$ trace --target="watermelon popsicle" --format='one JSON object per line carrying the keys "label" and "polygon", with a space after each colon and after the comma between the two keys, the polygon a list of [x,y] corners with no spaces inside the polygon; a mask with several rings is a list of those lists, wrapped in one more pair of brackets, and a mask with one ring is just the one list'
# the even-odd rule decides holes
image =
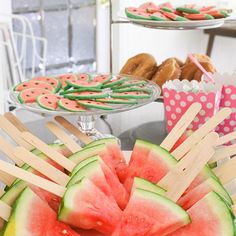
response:
{"label": "watermelon popsicle", "polygon": [[30,189],[26,188],[21,194],[17,200],[16,204],[14,205],[13,209],[2,201],[0,201],[0,217],[6,221],[7,221],[6,225],[1,235],[6,236],[13,236],[22,235],[26,236],[28,235],[32,236],[45,235],[51,235],[58,236],[62,235],[75,236],[79,236],[79,234],[73,230],[67,225],[57,220],[56,213]]}

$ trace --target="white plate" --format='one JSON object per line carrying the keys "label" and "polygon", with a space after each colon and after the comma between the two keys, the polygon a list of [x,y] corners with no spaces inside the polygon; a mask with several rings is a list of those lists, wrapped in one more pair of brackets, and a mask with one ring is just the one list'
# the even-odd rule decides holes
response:
{"label": "white plate", "polygon": [[236,15],[232,15],[229,17],[220,19],[206,20],[186,21],[164,21],[144,20],[128,18],[125,14],[125,12],[119,12],[118,15],[121,18],[126,20],[127,21],[140,26],[144,27],[160,29],[173,30],[182,30],[201,29],[207,29],[216,28],[222,26],[226,21],[230,21],[236,18]]}

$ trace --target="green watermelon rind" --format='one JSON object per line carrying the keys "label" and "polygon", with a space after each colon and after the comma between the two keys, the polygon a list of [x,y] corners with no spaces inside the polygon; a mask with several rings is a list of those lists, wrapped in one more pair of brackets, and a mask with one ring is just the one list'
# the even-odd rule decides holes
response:
{"label": "green watermelon rind", "polygon": [[105,83],[106,84],[103,84],[102,88],[111,88],[111,90],[114,86],[119,85],[129,80],[129,78],[128,77],[124,77],[124,78],[114,81],[110,81],[109,84]]}
{"label": "green watermelon rind", "polygon": [[89,91],[100,92],[104,91],[102,89],[94,88],[82,88],[78,89],[74,89],[60,92],[60,95],[64,95],[77,92],[82,92]]}
{"label": "green watermelon rind", "polygon": [[148,191],[153,192],[160,195],[164,196],[166,194],[166,190],[155,184],[145,179],[138,177],[134,177],[133,188],[132,187],[133,191],[132,189],[133,192],[135,188],[142,189]]}
{"label": "green watermelon rind", "polygon": [[103,143],[89,147],[85,148],[84,148],[68,157],[68,159],[72,161],[76,164],[78,164],[86,159],[99,154],[99,152],[103,151],[107,151],[106,145]]}
{"label": "green watermelon rind", "polygon": [[81,112],[81,113],[86,111],[84,110],[79,111],[77,110],[73,110],[66,107],[61,103],[61,100],[58,101],[58,105],[61,109],[71,112]]}
{"label": "green watermelon rind", "polygon": [[98,160],[95,160],[88,163],[82,167],[75,173],[74,174],[70,179],[66,186],[68,188],[75,184],[76,184],[82,180],[83,178],[87,178],[89,179],[90,174],[94,174],[92,173],[97,172],[101,173],[102,172],[101,167]]}
{"label": "green watermelon rind", "polygon": [[145,95],[133,95],[125,94],[127,95],[123,94],[118,94],[114,93],[110,95],[112,96],[110,97],[115,98],[120,98],[133,99],[131,98],[138,99],[149,99],[151,96],[149,94]]}
{"label": "green watermelon rind", "polygon": [[81,105],[85,107],[98,109],[105,110],[113,110],[113,108],[111,107],[106,106],[104,105],[105,106],[100,106],[92,104],[87,104],[86,102],[86,104],[82,101],[84,100],[78,100],[77,102]]}
{"label": "green watermelon rind", "polygon": [[73,170],[70,175],[70,176],[72,179],[74,175],[82,168],[88,164],[94,161],[98,161],[100,157],[97,155],[95,156],[93,156],[86,159],[82,161],[78,164],[76,166]]}
{"label": "green watermelon rind", "polygon": [[40,102],[40,98],[45,95],[41,95],[37,97],[36,102],[41,108],[51,111],[55,111],[57,109],[51,109],[51,108],[44,105]]}
{"label": "green watermelon rind", "polygon": [[140,16],[136,14],[130,13],[126,7],[125,12],[127,17],[133,19],[147,20],[151,20],[151,18],[149,17]]}
{"label": "green watermelon rind", "polygon": [[137,104],[137,100],[133,99],[127,99],[129,100],[121,99],[119,100],[121,101],[114,100],[110,99],[112,100],[100,99],[96,99],[96,101],[104,103],[117,104],[131,104],[129,105]]}
{"label": "green watermelon rind", "polygon": [[[71,87],[71,86],[67,84],[62,90],[62,91],[66,91],[70,89]],[[61,91],[61,93],[62,93],[62,92]]]}
{"label": "green watermelon rind", "polygon": [[101,98],[105,98],[109,96],[109,94],[105,93],[99,93],[101,94],[91,95],[92,94],[84,95],[75,95],[65,94],[64,97],[70,99],[78,100],[79,99],[94,99]]}
{"label": "green watermelon rind", "polygon": [[95,86],[86,86],[80,85],[73,83],[70,81],[66,81],[67,84],[74,88],[79,88],[77,89],[82,88],[101,88],[102,87],[102,83],[98,84]]}

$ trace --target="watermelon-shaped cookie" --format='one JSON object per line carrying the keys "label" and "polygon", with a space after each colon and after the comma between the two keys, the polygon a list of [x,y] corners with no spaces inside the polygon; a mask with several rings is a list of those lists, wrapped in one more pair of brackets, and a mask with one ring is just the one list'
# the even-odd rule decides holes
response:
{"label": "watermelon-shaped cookie", "polygon": [[104,98],[109,96],[108,94],[100,92],[89,91],[85,91],[83,92],[79,92],[67,94],[64,95],[64,97],[71,99],[89,99]]}
{"label": "watermelon-shaped cookie", "polygon": [[175,9],[179,12],[180,12],[192,14],[199,14],[200,12],[198,9],[194,8],[191,6],[185,6],[183,7],[179,7]]}
{"label": "watermelon-shaped cookie", "polygon": [[77,75],[78,80],[89,81],[90,81],[92,77],[91,76],[90,74],[85,73],[81,73]]}
{"label": "watermelon-shaped cookie", "polygon": [[110,98],[106,98],[102,99],[96,99],[96,101],[104,103],[117,104],[135,104],[138,102],[134,99],[126,99]]}
{"label": "watermelon-shaped cookie", "polygon": [[119,88],[113,90],[113,92],[120,93],[136,91],[147,93],[149,93],[150,95],[151,91],[151,90],[142,86],[136,86],[132,87],[128,87],[119,89]]}
{"label": "watermelon-shaped cookie", "polygon": [[36,102],[36,100],[38,96],[52,93],[51,91],[40,88],[31,88],[23,90],[18,94],[18,99],[20,103],[32,103]]}
{"label": "watermelon-shaped cookie", "polygon": [[58,106],[63,109],[71,112],[83,112],[87,110],[76,102],[78,101],[67,99],[68,98],[63,98],[58,101]]}
{"label": "watermelon-shaped cookie", "polygon": [[143,80],[130,80],[126,81],[120,85],[115,87],[115,89],[120,89],[128,87],[137,86],[139,86],[147,84],[147,82]]}
{"label": "watermelon-shaped cookie", "polygon": [[153,13],[159,11],[159,6],[158,6],[152,2],[148,2],[146,3],[145,3],[139,6],[139,11],[141,11],[149,13]]}
{"label": "watermelon-shaped cookie", "polygon": [[128,8],[126,8],[125,11],[128,18],[138,19],[145,20],[150,20],[151,18],[150,16],[152,15],[149,13],[144,12],[138,9],[139,8],[130,7]]}
{"label": "watermelon-shaped cookie", "polygon": [[102,89],[94,88],[82,88],[78,89],[72,89],[60,92],[60,95],[64,95],[69,94],[82,92],[86,91],[101,92],[102,92]]}
{"label": "watermelon-shaped cookie", "polygon": [[44,94],[46,95],[41,95],[37,97],[37,104],[41,107],[45,109],[55,111],[58,107],[58,103],[61,98],[59,95],[53,94]]}
{"label": "watermelon-shaped cookie", "polygon": [[167,21],[170,19],[168,18],[163,14],[160,12],[155,12],[157,13],[153,13],[151,16],[151,19],[157,21]]}
{"label": "watermelon-shaped cookie", "polygon": [[62,86],[62,90],[63,89],[65,90],[70,88],[66,82],[67,81],[73,82],[77,81],[77,79],[76,75],[72,74],[66,74],[58,76],[58,78],[61,82]]}
{"label": "watermelon-shaped cookie", "polygon": [[109,82],[112,78],[112,76],[110,75],[98,75],[94,77],[93,80],[95,82],[105,83]]}
{"label": "watermelon-shaped cookie", "polygon": [[30,80],[19,84],[15,86],[14,91],[15,91],[19,92],[24,90],[26,89],[33,88],[37,88],[47,90],[54,93],[56,90],[52,85],[46,82],[39,81],[35,80]]}
{"label": "watermelon-shaped cookie", "polygon": [[66,83],[70,86],[74,88],[100,88],[102,87],[102,83],[98,82],[81,80],[78,80],[73,82],[69,81],[66,81]]}
{"label": "watermelon-shaped cookie", "polygon": [[78,100],[77,102],[81,105],[85,107],[99,109],[106,110],[110,110],[114,109],[112,107],[107,105],[104,103],[96,101],[90,100]]}
{"label": "watermelon-shaped cookie", "polygon": [[110,82],[105,83],[102,87],[103,88],[113,88],[115,86],[119,86],[125,82],[129,80],[129,78],[127,77],[117,77],[113,78]]}
{"label": "watermelon-shaped cookie", "polygon": [[31,80],[35,80],[49,83],[50,84],[55,88],[55,92],[58,92],[61,88],[62,85],[60,80],[56,78],[52,77],[36,77]]}
{"label": "watermelon-shaped cookie", "polygon": [[136,99],[146,99],[150,98],[150,95],[146,93],[140,92],[136,91],[138,92],[129,92],[117,93],[113,93],[111,96],[111,97],[116,98],[124,98],[131,99],[129,98],[133,99],[131,98]]}

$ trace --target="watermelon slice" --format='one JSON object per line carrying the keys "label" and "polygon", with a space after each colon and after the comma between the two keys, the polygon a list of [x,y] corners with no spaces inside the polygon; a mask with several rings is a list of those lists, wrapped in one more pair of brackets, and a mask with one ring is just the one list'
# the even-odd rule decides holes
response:
{"label": "watermelon slice", "polygon": [[59,100],[58,105],[61,108],[68,111],[73,112],[82,112],[86,111],[86,108],[83,107],[78,104],[77,101],[68,99],[67,98],[63,98]]}
{"label": "watermelon slice", "polygon": [[172,167],[176,165],[177,161],[171,154],[161,147],[144,141],[138,140],[135,145],[128,168],[126,181],[125,182],[125,187],[130,193],[133,182],[133,177],[140,177],[152,182],[153,183],[158,183],[166,174]]}
{"label": "watermelon slice", "polygon": [[[103,138],[105,139],[96,140],[85,146],[86,149],[92,147],[93,147],[99,144],[105,144],[107,148],[109,153],[112,157],[112,162],[118,177],[119,177],[120,181],[123,183],[126,177],[127,165],[123,154],[118,143],[118,140],[115,138]],[[105,160],[104,161],[107,163]]]}
{"label": "watermelon slice", "polygon": [[67,81],[76,82],[77,80],[77,79],[76,75],[72,74],[66,74],[58,76],[58,78],[61,82],[62,86],[62,89],[66,90],[70,88],[66,82]]}
{"label": "watermelon slice", "polygon": [[156,12],[151,15],[151,19],[157,21],[168,21],[169,20],[165,15],[160,12]]}
{"label": "watermelon slice", "polygon": [[102,84],[103,83],[98,82],[88,81],[80,80],[78,80],[74,82],[68,81],[66,81],[67,84],[72,87],[77,88],[101,88]]}
{"label": "watermelon slice", "polygon": [[[83,178],[86,177],[93,181],[101,190],[105,184],[103,182],[101,186],[101,182],[104,178],[102,177],[101,181],[99,183],[99,176],[96,171],[104,172],[103,173],[105,177],[105,182],[107,182],[112,194],[118,205],[121,209],[124,209],[128,201],[128,194],[127,192],[121,183],[120,183],[118,178],[99,156],[94,156],[96,157],[91,157],[85,160],[78,165],[73,171],[70,182],[68,183],[68,187],[78,182]],[[105,189],[105,193],[109,190]]]}
{"label": "watermelon slice", "polygon": [[115,77],[113,78],[112,79],[112,80],[106,83],[101,87],[104,88],[113,88],[114,86],[118,86],[119,84],[119,86],[123,83],[129,80],[129,78],[127,77]]}
{"label": "watermelon slice", "polygon": [[[70,160],[77,164],[80,164],[81,162],[85,163],[84,161],[89,158],[94,156],[99,155],[106,164],[113,172],[114,173],[116,173],[116,166],[114,165],[113,156],[108,150],[105,144],[103,142],[102,144],[98,144],[98,145],[86,148],[84,148],[76,153],[75,153],[69,157]],[[74,171],[73,171],[71,175],[75,174],[74,173]]]}
{"label": "watermelon slice", "polygon": [[87,91],[100,92],[104,91],[102,89],[92,88],[82,88],[78,89],[72,89],[60,92],[60,95],[62,95],[81,92]]}
{"label": "watermelon slice", "polygon": [[55,93],[59,91],[60,90],[62,85],[60,80],[56,78],[52,77],[36,77],[31,80],[35,80],[45,82],[51,84],[55,89]]}
{"label": "watermelon slice", "polygon": [[13,208],[13,210],[8,222],[3,233],[3,236],[35,236],[44,235],[63,236],[61,235],[79,236],[79,234],[72,230],[70,227],[63,223],[58,221],[56,213],[43,201],[33,192],[27,187],[21,194]]}
{"label": "watermelon slice", "polygon": [[45,94],[47,95],[42,95],[38,96],[36,102],[37,100],[37,104],[41,107],[45,109],[54,111],[57,110],[58,106],[58,103],[61,98],[59,95],[53,94]]}
{"label": "watermelon slice", "polygon": [[132,92],[115,93],[111,94],[111,97],[114,98],[120,98],[131,99],[129,98],[134,99],[147,99],[151,97],[148,93],[140,92],[138,91],[134,92],[130,91]]}
{"label": "watermelon slice", "polygon": [[[166,235],[173,232],[178,229],[190,223],[190,218],[186,211],[185,211],[179,206],[175,203],[165,197],[158,194],[140,189],[135,189],[131,197],[127,206],[122,215],[120,223],[113,235],[121,236],[125,235],[130,236],[148,236],[155,235],[157,236]],[[118,233],[115,232],[118,231]]]}
{"label": "watermelon slice", "polygon": [[188,210],[188,212],[191,218],[192,222],[188,225],[184,227],[167,236],[187,236],[185,235],[194,236],[235,236],[234,218],[229,207],[227,205],[218,194],[214,192],[211,192],[208,194]]}
{"label": "watermelon slice", "polygon": [[112,233],[119,222],[121,217],[121,211],[115,202],[97,187],[93,182],[86,178],[83,178],[80,183],[73,185],[67,189],[62,202],[58,216],[58,219],[75,227],[78,227],[84,229],[94,229],[100,232],[108,235]]}
{"label": "watermelon slice", "polygon": [[136,104],[137,102],[137,100],[133,99],[120,99],[116,98],[118,99],[114,98],[106,98],[102,99],[96,99],[96,101],[104,103],[117,104],[129,104],[133,105],[131,104]]}
{"label": "watermelon slice", "polygon": [[112,78],[112,76],[110,75],[98,75],[94,77],[92,81],[94,82],[98,82],[103,84],[109,82]]}
{"label": "watermelon slice", "polygon": [[51,91],[40,88],[30,88],[28,89],[22,90],[18,95],[17,97],[20,103],[32,103],[36,102],[37,97],[41,95],[44,95],[52,93]]}
{"label": "watermelon slice", "polygon": [[78,100],[77,102],[82,106],[90,108],[92,108],[104,110],[113,110],[113,108],[112,107],[105,104],[101,102],[90,100]]}
{"label": "watermelon slice", "polygon": [[144,12],[138,8],[130,7],[129,7],[125,9],[125,12],[128,18],[138,19],[143,20],[150,20],[151,18],[151,16],[150,18],[151,14],[146,12]]}
{"label": "watermelon slice", "polygon": [[147,82],[142,80],[130,80],[123,83],[124,84],[117,86],[119,87],[115,87],[115,89],[119,89],[135,86],[141,86],[147,84]]}
{"label": "watermelon slice", "polygon": [[209,193],[209,192],[214,191],[220,195],[229,205],[232,205],[233,203],[231,198],[228,193],[222,185],[217,180],[213,178],[209,178],[204,182],[199,185],[195,188],[189,191],[183,196],[179,199],[178,204],[184,208],[186,210],[187,210]]}
{"label": "watermelon slice", "polygon": [[146,180],[142,178],[136,177],[135,176],[132,188],[133,191],[135,191],[135,189],[140,189],[155,193],[163,196],[167,193],[166,192],[164,189],[157,185],[152,183],[152,182]]}
{"label": "watermelon slice", "polygon": [[159,9],[159,7],[155,4],[152,2],[149,2],[145,3],[141,5],[140,5],[138,9],[142,11],[147,11],[149,9],[155,9],[157,12]]}
{"label": "watermelon slice", "polygon": [[56,91],[56,89],[50,84],[49,83],[35,80],[29,80],[31,81],[27,81],[19,84],[14,87],[14,91],[20,92],[27,89],[34,88],[42,89],[55,93]]}
{"label": "watermelon slice", "polygon": [[98,92],[92,91],[85,91],[81,92],[77,92],[63,95],[65,96],[64,97],[71,99],[90,99],[105,98],[109,96],[107,93]]}

